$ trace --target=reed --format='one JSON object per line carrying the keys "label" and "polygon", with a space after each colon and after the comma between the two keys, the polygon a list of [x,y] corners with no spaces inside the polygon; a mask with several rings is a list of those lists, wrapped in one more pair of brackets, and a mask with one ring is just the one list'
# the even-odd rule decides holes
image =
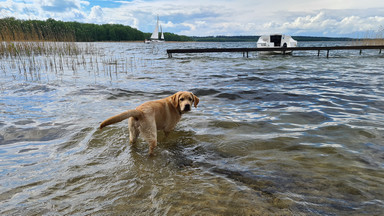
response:
{"label": "reed", "polygon": [[13,18],[0,19],[0,56],[7,56],[12,57],[21,56],[44,55],[54,54],[75,55],[79,54],[81,51],[75,41],[75,37],[74,33],[64,28],[60,28],[54,25],[49,25],[49,21],[40,23],[33,21],[17,20]]}
{"label": "reed", "polygon": [[[94,76],[95,81],[97,77],[104,77],[111,80],[118,79],[121,75],[125,76],[136,73],[146,67],[146,64],[143,59],[134,57],[126,57],[116,56],[115,54],[105,55],[103,53],[95,52],[91,54],[82,53],[75,55],[68,55],[64,53],[57,53],[52,51],[41,54],[23,55],[19,53],[0,57],[0,73],[4,73],[5,77],[13,76],[15,80],[38,81],[44,81],[53,80],[52,76],[60,80],[65,76],[77,79],[80,77],[89,76]],[[89,50],[89,48],[84,48],[85,44],[79,44],[79,50]],[[15,49],[18,49],[18,42],[14,42]]]}
{"label": "reed", "polygon": [[376,31],[368,31],[362,35],[357,35],[357,39],[353,41],[353,45],[370,46],[375,46],[384,45],[384,26],[380,26],[378,30]]}
{"label": "reed", "polygon": [[42,27],[34,22],[22,21],[11,18],[0,19],[0,73],[4,73],[8,77],[13,77],[13,79],[20,79],[32,81],[52,80],[52,76],[58,78],[69,75],[76,79],[83,71],[96,77],[104,71],[104,77],[108,77],[116,80],[121,73],[125,75],[140,70],[141,67],[145,67],[145,62],[141,59],[133,57],[116,57],[114,53],[107,56],[93,43],[87,42],[82,43],[76,42],[74,33],[63,28],[58,28],[48,25]]}

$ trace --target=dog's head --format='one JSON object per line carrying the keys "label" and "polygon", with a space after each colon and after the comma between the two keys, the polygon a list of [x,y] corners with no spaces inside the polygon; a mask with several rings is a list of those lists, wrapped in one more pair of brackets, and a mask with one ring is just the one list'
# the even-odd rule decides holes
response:
{"label": "dog's head", "polygon": [[193,104],[195,108],[196,108],[199,102],[199,98],[194,95],[193,93],[185,91],[181,91],[183,92],[178,92],[171,96],[171,101],[174,106],[182,113],[184,113],[190,111],[192,107]]}

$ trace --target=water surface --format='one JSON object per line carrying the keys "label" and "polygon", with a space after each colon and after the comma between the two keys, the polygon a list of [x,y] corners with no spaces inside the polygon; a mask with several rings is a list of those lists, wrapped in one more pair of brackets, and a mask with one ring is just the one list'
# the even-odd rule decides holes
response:
{"label": "water surface", "polygon": [[[59,55],[24,57],[1,56],[0,64],[0,213],[4,215],[103,215],[107,214],[158,215],[379,215],[384,212],[384,87],[384,58],[376,51],[338,51],[332,51],[328,60],[323,52],[318,58],[317,52],[298,52],[288,56],[270,56],[251,53],[249,58],[243,58],[241,53],[174,54],[172,59],[167,58],[166,49],[205,47],[253,47],[253,43],[168,43],[153,45],[138,43],[94,43],[94,52],[73,56]],[[198,108],[183,116],[176,129],[166,140],[161,132],[155,157],[147,157],[148,146],[144,141],[130,147],[126,121],[100,130],[97,125],[103,120],[147,101],[165,97],[181,90],[191,91],[201,99]],[[302,43],[301,46],[323,46],[344,45],[340,43]]]}

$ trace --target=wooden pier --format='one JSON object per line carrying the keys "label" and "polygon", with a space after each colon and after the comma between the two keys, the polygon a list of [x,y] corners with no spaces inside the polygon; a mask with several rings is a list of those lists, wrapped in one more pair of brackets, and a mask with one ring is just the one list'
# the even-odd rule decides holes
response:
{"label": "wooden pier", "polygon": [[362,54],[362,50],[370,50],[375,49],[379,50],[379,54],[381,54],[383,48],[384,50],[384,45],[369,45],[367,46],[346,46],[312,47],[292,47],[270,48],[212,48],[190,49],[168,49],[167,52],[169,58],[172,58],[172,54],[177,53],[204,53],[227,52],[238,52],[243,53],[243,57],[248,57],[249,52],[273,52],[277,51],[285,54],[289,51],[318,51],[317,55],[319,56],[321,51],[327,51],[327,58],[329,58],[329,52],[332,50],[360,50],[360,54]]}

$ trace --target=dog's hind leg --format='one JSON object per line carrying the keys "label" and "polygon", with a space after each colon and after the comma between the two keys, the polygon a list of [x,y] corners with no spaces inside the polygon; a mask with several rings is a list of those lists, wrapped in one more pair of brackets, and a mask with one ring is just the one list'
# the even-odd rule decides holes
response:
{"label": "dog's hind leg", "polygon": [[136,143],[140,133],[138,126],[138,124],[137,120],[136,120],[132,117],[128,119],[129,134],[130,144],[134,144]]}
{"label": "dog's hind leg", "polygon": [[149,145],[149,155],[153,155],[154,148],[157,146],[157,129],[155,121],[151,119],[145,119],[144,121],[140,122],[141,124],[139,128],[140,130],[141,135],[144,139]]}
{"label": "dog's hind leg", "polygon": [[157,140],[153,140],[149,142],[149,146],[150,144],[149,149],[149,154],[150,156],[153,155],[154,148],[157,146]]}

